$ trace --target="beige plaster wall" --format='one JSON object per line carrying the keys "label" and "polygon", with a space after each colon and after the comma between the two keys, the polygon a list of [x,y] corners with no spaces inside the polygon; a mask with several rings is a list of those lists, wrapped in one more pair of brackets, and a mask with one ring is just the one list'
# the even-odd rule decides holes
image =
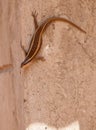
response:
{"label": "beige plaster wall", "polygon": [[38,22],[39,24],[47,18],[54,16],[58,16],[62,17],[67,18],[85,30],[88,33],[84,34],[77,29],[65,23],[57,22],[50,25],[50,26],[46,31],[43,36],[43,42],[42,47],[38,55],[38,56],[42,56],[46,59],[43,62],[39,60],[37,62],[35,59],[26,67],[22,70],[22,74],[24,82],[24,96],[25,126],[26,130],[36,130],[38,129],[43,130],[47,129],[54,130],[52,129],[77,130],[96,130],[96,43],[95,45],[96,39],[96,24],[95,26],[96,20],[96,1],[94,0],[47,0],[33,0],[25,1],[27,0],[22,0],[22,10],[21,8],[22,16],[21,15],[22,23],[22,43],[27,51],[33,32],[34,34],[34,26],[33,19],[31,15],[32,11],[36,10],[38,13]]}
{"label": "beige plaster wall", "polygon": [[[41,130],[91,130],[96,130],[96,43],[95,45],[96,39],[96,0],[48,0],[0,0],[0,90],[0,118],[0,130]],[[21,70],[20,65],[24,58],[24,54],[20,46],[20,42],[24,46],[27,51],[31,38],[34,31],[34,26],[33,19],[31,14],[35,9],[38,14],[38,25],[47,18],[54,16],[58,16],[66,18],[73,22],[82,28],[88,33],[85,34],[77,29],[66,23],[56,22],[50,25],[46,31],[43,36],[43,42],[42,47],[38,55],[44,57],[45,61],[35,60],[35,59],[26,67]]]}
{"label": "beige plaster wall", "polygon": [[23,123],[24,125],[23,118],[24,120],[23,113],[23,86],[21,85],[20,66],[20,53],[21,49],[20,47],[21,31],[20,26],[21,28],[20,16],[20,12],[19,8],[20,4],[17,0],[0,0],[0,130],[24,130]]}

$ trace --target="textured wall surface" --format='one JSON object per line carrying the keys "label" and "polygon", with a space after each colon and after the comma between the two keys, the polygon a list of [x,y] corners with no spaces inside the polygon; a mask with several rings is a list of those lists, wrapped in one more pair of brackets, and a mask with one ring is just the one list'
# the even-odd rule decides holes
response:
{"label": "textured wall surface", "polygon": [[48,129],[80,130],[96,130],[96,23],[96,1],[94,0],[50,0],[33,0],[25,1],[27,0],[22,0],[22,8],[21,10],[22,14],[21,18],[22,20],[22,43],[27,51],[33,32],[34,34],[34,26],[33,19],[31,15],[32,11],[36,10],[38,13],[38,22],[39,24],[47,18],[54,16],[58,16],[66,18],[72,21],[79,26],[84,29],[87,33],[85,34],[80,31],[74,27],[66,23],[56,22],[50,25],[46,31],[43,36],[43,42],[42,47],[38,55],[38,56],[42,56],[46,59],[43,62],[39,60],[37,62],[35,59],[30,63],[28,67],[26,67],[22,70],[22,74],[24,82],[24,100],[25,120],[25,124],[26,130],[36,130],[38,129],[43,130]]}
{"label": "textured wall surface", "polygon": [[[24,126],[26,130],[92,130],[96,130],[96,43],[96,0],[42,0],[0,0],[0,90],[0,130],[24,130]],[[32,15],[30,14],[36,10],[38,14],[37,19],[39,24],[47,18],[54,16],[64,17],[68,19],[76,24],[86,31],[86,35],[82,32],[74,27],[66,23],[60,22],[56,22],[51,24],[43,35],[43,43],[39,53],[37,57],[44,57],[45,61],[38,60],[34,60],[27,66],[21,69],[20,65],[24,58],[23,52],[20,46],[20,42],[24,46],[27,51],[31,38],[34,32],[34,25]]]}
{"label": "textured wall surface", "polygon": [[24,130],[23,125],[23,91],[21,83],[20,68],[20,60],[22,60],[18,57],[22,57],[16,52],[20,52],[20,30],[21,32],[20,25],[20,14],[19,5],[21,4],[14,0],[13,1],[9,0],[0,0],[0,130]]}

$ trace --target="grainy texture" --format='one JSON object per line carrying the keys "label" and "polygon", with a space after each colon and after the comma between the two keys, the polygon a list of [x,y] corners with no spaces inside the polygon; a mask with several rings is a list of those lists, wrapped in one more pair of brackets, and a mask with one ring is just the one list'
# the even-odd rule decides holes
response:
{"label": "grainy texture", "polygon": [[21,8],[22,16],[22,42],[26,49],[27,50],[32,36],[29,34],[33,34],[34,28],[33,20],[31,16],[32,11],[36,10],[38,13],[38,24],[44,20],[49,17],[54,16],[61,16],[67,18],[72,21],[76,24],[84,29],[87,33],[85,34],[81,32],[73,27],[65,23],[57,22],[51,25],[46,31],[43,36],[43,42],[42,47],[38,55],[38,56],[42,56],[46,59],[44,62],[40,61],[35,61],[35,58],[28,67],[22,70],[22,75],[24,78],[24,85],[25,89],[24,92],[25,126],[26,130],[40,129],[41,130],[50,129],[54,130],[61,129],[67,130],[67,126],[70,125],[70,130],[73,130],[71,127],[72,122],[74,125],[74,130],[94,130],[96,129],[96,23],[96,0],[55,0],[57,1],[51,0],[33,0],[25,1],[27,0],[22,0],[22,10]]}
{"label": "grainy texture", "polygon": [[21,84],[22,80],[20,74],[20,65],[21,61],[20,57],[22,58],[18,52],[22,51],[20,49],[20,44],[21,34],[20,30],[21,32],[20,26],[21,28],[20,17],[20,12],[19,7],[20,3],[18,3],[18,0],[0,0],[0,130],[24,130],[23,123],[24,123],[23,120],[23,88]]}

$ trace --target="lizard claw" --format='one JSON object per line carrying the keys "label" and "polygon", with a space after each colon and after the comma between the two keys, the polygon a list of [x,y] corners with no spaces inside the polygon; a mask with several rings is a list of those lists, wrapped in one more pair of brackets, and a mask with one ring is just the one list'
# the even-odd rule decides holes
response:
{"label": "lizard claw", "polygon": [[37,14],[36,10],[32,12],[32,16],[35,17],[39,16],[38,15],[38,12]]}
{"label": "lizard claw", "polygon": [[36,30],[38,26],[37,17],[38,14],[35,9],[32,13],[32,14],[34,20],[35,28]]}

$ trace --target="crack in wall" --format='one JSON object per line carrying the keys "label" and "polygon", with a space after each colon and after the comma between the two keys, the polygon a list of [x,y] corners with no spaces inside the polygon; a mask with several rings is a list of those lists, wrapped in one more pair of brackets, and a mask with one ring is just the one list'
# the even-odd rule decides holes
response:
{"label": "crack in wall", "polygon": [[81,42],[78,41],[77,43],[81,46],[84,52],[92,63],[95,64],[94,61],[93,57],[87,52],[86,47],[85,49]]}
{"label": "crack in wall", "polygon": [[9,70],[12,69],[12,64],[8,64],[0,66],[0,73],[11,71]]}
{"label": "crack in wall", "polygon": [[82,45],[84,44],[80,42],[76,37],[75,35],[75,38],[78,45],[80,45],[82,49],[90,61],[91,63],[95,64],[95,59],[88,53],[87,48],[86,48]]}

